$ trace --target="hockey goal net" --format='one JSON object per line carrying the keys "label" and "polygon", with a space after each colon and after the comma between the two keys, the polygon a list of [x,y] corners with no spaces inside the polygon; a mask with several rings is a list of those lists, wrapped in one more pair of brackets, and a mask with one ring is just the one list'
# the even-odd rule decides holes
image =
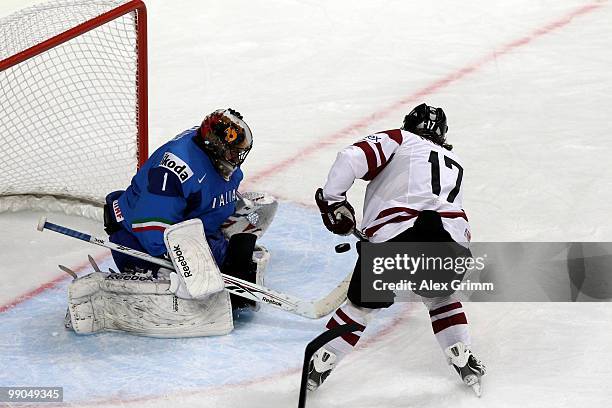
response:
{"label": "hockey goal net", "polygon": [[0,19],[0,211],[19,210],[25,206],[66,211],[62,203],[78,201],[100,207],[109,192],[127,187],[137,168],[147,157],[147,85],[146,10],[143,1],[97,0],[60,0],[37,5]]}

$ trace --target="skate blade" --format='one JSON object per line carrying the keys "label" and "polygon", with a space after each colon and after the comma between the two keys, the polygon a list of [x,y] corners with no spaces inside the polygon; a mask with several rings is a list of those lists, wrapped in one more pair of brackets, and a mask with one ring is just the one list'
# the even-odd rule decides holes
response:
{"label": "skate blade", "polygon": [[479,377],[475,375],[468,375],[463,379],[464,383],[472,389],[476,395],[476,396],[480,398],[482,391],[482,389]]}
{"label": "skate blade", "polygon": [[58,265],[59,269],[68,274],[75,280],[79,277],[77,275],[75,272],[63,265]]}
{"label": "skate blade", "polygon": [[102,272],[99,268],[96,262],[92,256],[90,255],[88,255],[88,259],[95,272]]}
{"label": "skate blade", "polygon": [[480,382],[478,381],[470,386],[474,392],[477,397],[480,398],[482,394],[482,388]]}

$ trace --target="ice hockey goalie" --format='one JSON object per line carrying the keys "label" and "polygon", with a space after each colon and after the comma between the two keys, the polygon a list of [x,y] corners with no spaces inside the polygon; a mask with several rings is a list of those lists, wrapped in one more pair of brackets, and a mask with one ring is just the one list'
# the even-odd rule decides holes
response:
{"label": "ice hockey goalie", "polygon": [[276,201],[264,193],[239,194],[238,190],[243,177],[241,167],[253,145],[252,131],[238,111],[229,108],[216,110],[205,116],[201,124],[184,131],[157,149],[141,167],[125,190],[111,192],[107,195],[104,216],[105,229],[111,242],[157,257],[167,257],[173,263],[173,270],[160,269],[159,265],[113,251],[113,258],[119,274],[105,274],[98,272],[75,281],[70,288],[67,324],[78,333],[90,333],[103,330],[121,330],[139,334],[163,337],[199,336],[225,334],[233,329],[232,309],[256,307],[254,302],[226,292],[221,273],[259,284],[263,283],[263,272],[269,256],[265,248],[257,245],[256,241],[271,223],[277,207]]}
{"label": "ice hockey goalie", "polygon": [[[92,261],[95,272],[75,280],[69,285],[68,308],[64,325],[79,334],[89,334],[104,331],[122,331],[134,334],[155,337],[186,337],[224,335],[232,331],[233,327],[234,310],[248,306],[244,303],[230,301],[230,295],[224,289],[220,271],[211,250],[208,246],[202,222],[196,218],[173,225],[164,231],[164,239],[175,270],[162,268],[152,271],[116,271],[103,272]],[[264,193],[245,193],[238,202],[235,213],[224,223],[223,232],[235,249],[230,249],[235,262],[239,267],[250,268],[255,271],[255,283],[262,285],[264,272],[271,255],[266,248],[260,245],[249,248],[248,243],[253,242],[252,237],[258,238],[266,231],[272,220],[277,208],[277,200]],[[248,256],[248,262],[237,259],[241,256]]]}

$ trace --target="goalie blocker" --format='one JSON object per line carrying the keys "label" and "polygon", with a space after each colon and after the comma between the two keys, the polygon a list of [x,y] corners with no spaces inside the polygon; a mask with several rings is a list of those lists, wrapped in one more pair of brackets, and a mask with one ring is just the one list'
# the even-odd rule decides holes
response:
{"label": "goalie blocker", "polygon": [[168,250],[168,254],[175,268],[170,274],[171,285],[170,290],[179,297],[185,299],[201,299],[224,290],[224,283],[219,268],[209,247],[206,240],[203,225],[200,219],[192,219],[174,225],[166,229],[164,233],[164,241]]}
{"label": "goalie blocker", "polygon": [[[223,279],[205,238],[202,222],[198,219],[193,219],[172,226],[165,231],[164,240],[175,270],[160,269],[155,280],[151,275],[103,273],[95,265],[96,272],[73,281],[69,288],[69,303],[65,326],[80,334],[88,334],[103,331],[125,331],[135,334],[156,337],[186,337],[220,335],[229,333],[233,328],[232,308],[243,307],[249,304],[247,300],[229,295],[224,289]],[[262,285],[264,271],[270,256],[265,247],[255,246],[255,239],[263,234],[273,219],[277,206],[276,200],[264,194],[250,193],[258,198],[258,203],[245,199],[246,204],[232,216],[231,228],[223,230],[229,239],[228,257],[222,266],[223,272]],[[257,229],[256,235],[242,232],[246,229]],[[249,220],[246,224],[241,219]]]}

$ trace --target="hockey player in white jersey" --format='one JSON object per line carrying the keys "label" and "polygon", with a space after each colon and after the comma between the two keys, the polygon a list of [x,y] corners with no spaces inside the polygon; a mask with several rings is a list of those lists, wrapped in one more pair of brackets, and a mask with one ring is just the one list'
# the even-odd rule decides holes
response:
{"label": "hockey player in white jersey", "polygon": [[[457,242],[467,246],[471,238],[467,215],[463,209],[463,196],[462,192],[463,170],[462,162],[446,141],[447,124],[443,109],[420,104],[405,117],[402,128],[373,134],[339,152],[323,188],[317,190],[315,198],[325,225],[331,232],[341,235],[350,234],[356,226],[353,207],[347,202],[346,193],[357,178],[369,181],[364,202],[362,230],[371,242]],[[344,324],[357,324],[360,329],[332,340],[314,355],[309,366],[308,388],[312,391],[320,386],[340,360],[356,346],[363,332],[378,310],[391,306],[393,302],[392,293],[388,302],[368,302],[361,299],[360,255],[357,261],[349,289],[347,303],[336,311],[327,324],[328,329]],[[441,298],[423,299],[430,315],[434,334],[444,354],[467,385],[480,395],[480,378],[485,372],[484,365],[471,353],[467,319],[461,303],[451,296]]]}

